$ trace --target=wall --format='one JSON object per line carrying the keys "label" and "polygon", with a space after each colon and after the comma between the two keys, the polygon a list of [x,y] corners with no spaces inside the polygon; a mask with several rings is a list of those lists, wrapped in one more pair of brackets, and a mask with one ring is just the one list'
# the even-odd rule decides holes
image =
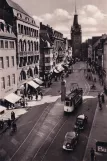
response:
{"label": "wall", "polygon": [[[16,58],[16,51],[14,48],[13,50],[9,49],[0,49],[0,56],[3,57],[4,63],[4,69],[0,69],[0,98],[3,98],[7,95],[17,90],[17,73]],[[5,89],[1,89],[1,77],[5,77]],[[6,56],[10,56],[9,57],[10,62],[9,60],[10,67],[8,68],[6,68]],[[9,87],[7,87],[7,76],[10,75],[11,86]],[[11,56],[15,56],[14,57],[15,66],[13,67],[12,68]],[[12,74],[15,74],[15,83],[13,86],[12,83]]]}

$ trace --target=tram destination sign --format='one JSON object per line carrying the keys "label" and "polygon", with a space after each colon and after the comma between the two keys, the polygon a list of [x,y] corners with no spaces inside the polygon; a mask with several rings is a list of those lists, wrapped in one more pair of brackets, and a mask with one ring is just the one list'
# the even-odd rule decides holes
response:
{"label": "tram destination sign", "polygon": [[107,155],[107,142],[105,142],[97,141],[96,144],[96,152],[102,153],[106,153]]}

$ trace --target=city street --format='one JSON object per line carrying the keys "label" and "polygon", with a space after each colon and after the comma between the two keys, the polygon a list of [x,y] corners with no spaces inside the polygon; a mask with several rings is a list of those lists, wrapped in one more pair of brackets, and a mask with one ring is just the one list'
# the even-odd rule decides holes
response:
{"label": "city street", "polygon": [[[79,87],[83,88],[84,92],[84,99],[83,104],[76,109],[72,114],[68,115],[64,115],[63,104],[64,103],[61,103],[59,94],[60,88],[60,81],[56,82],[53,83],[51,87],[47,92],[46,95],[49,96],[49,99],[53,99],[55,96],[54,103],[53,101],[48,102],[48,101],[45,103],[29,109],[28,112],[20,117],[17,122],[18,128],[18,130],[16,134],[12,136],[9,135],[10,131],[7,131],[4,135],[0,136],[1,143],[0,146],[0,161],[56,161],[71,161],[69,160],[78,161],[82,161],[84,156],[85,151],[93,120],[95,112],[97,105],[97,100],[96,95],[97,97],[98,92],[90,92],[90,87],[84,76],[84,71],[85,65],[83,62],[79,62],[74,65],[74,71],[67,79],[66,77],[67,92],[69,92],[70,88],[70,84],[73,82],[78,83]],[[83,114],[83,113],[87,115],[88,117],[88,124],[85,130],[80,134],[79,141],[77,146],[73,152],[67,152],[62,149],[62,147],[64,139],[66,132],[74,130],[73,129],[76,118],[79,114]]]}

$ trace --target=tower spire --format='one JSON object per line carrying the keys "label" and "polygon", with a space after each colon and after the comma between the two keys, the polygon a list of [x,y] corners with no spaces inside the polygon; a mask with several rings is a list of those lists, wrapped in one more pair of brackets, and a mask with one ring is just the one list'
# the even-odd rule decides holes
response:
{"label": "tower spire", "polygon": [[75,1],[75,16],[77,13],[77,9],[76,4],[76,0]]}

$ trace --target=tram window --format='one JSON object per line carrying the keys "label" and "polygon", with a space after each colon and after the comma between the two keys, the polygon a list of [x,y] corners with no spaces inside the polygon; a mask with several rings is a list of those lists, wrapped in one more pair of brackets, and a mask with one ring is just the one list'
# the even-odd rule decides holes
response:
{"label": "tram window", "polygon": [[69,102],[67,100],[66,105],[67,106],[69,106]]}

